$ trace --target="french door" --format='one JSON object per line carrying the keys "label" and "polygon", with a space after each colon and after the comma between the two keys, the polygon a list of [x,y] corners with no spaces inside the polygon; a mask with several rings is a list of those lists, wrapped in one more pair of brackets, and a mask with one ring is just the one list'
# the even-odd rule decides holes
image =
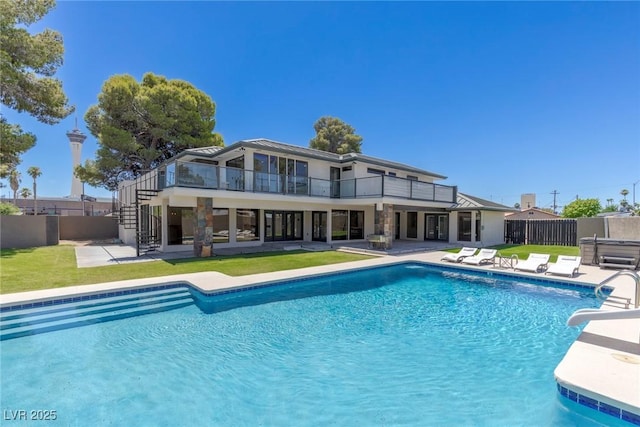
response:
{"label": "french door", "polygon": [[266,210],[264,213],[265,241],[278,241],[303,240],[303,212],[299,211],[280,211]]}
{"label": "french door", "polygon": [[448,241],[448,215],[434,214],[425,214],[425,233],[424,240],[441,240]]}

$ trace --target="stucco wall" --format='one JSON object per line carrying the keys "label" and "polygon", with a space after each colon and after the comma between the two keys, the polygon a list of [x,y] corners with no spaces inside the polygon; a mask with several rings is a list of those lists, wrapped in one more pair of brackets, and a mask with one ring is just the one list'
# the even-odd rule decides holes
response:
{"label": "stucco wall", "polygon": [[59,217],[59,238],[62,240],[81,240],[104,239],[113,239],[118,237],[118,225],[116,220],[111,217]]}
{"label": "stucco wall", "polygon": [[113,218],[107,217],[51,216],[12,216],[0,216],[0,247],[4,249],[11,248],[24,248],[57,245],[60,239],[65,240],[85,240],[118,238],[118,224]]}
{"label": "stucco wall", "polygon": [[504,243],[504,213],[502,212],[482,211],[481,224],[482,228],[480,235],[482,246],[490,246]]}
{"label": "stucco wall", "polygon": [[598,217],[591,217],[587,218],[577,218],[577,239],[576,244],[577,246],[581,238],[589,237],[593,237],[595,235],[600,238],[607,237],[605,233],[604,218]]}
{"label": "stucco wall", "polygon": [[616,239],[633,240],[640,240],[640,217],[636,216],[637,217],[609,217],[605,218],[605,228],[608,234],[607,237]]}
{"label": "stucco wall", "polygon": [[15,249],[44,246],[55,245],[59,243],[58,232],[58,216],[19,216],[10,215],[6,216],[0,216],[0,248],[4,249],[13,248]]}

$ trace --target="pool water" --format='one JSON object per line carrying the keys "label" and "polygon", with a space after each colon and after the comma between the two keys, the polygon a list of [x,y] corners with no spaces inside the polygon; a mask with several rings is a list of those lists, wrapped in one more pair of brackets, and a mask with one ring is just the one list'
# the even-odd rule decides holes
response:
{"label": "pool water", "polygon": [[592,291],[540,285],[499,278],[458,273],[415,264],[404,264],[209,297],[197,296],[197,304],[169,311],[6,340],[1,343],[1,401],[3,410],[55,410],[58,425],[75,425],[338,426],[519,425],[569,426],[614,425],[616,419],[597,420],[565,407],[559,399],[552,373],[580,331],[566,326],[566,320],[575,309],[599,306]]}

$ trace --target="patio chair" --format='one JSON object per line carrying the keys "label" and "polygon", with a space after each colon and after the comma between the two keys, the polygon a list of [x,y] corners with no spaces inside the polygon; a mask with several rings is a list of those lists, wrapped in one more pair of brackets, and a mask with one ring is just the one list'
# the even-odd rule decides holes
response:
{"label": "patio chair", "polygon": [[493,262],[497,253],[497,249],[481,249],[477,255],[466,257],[462,260],[462,263],[474,265],[481,265],[487,263]]}
{"label": "patio chair", "polygon": [[548,263],[550,256],[551,255],[547,254],[531,253],[526,260],[520,261],[514,266],[514,271],[516,270],[532,272],[536,273],[547,269]]}
{"label": "patio chair", "polygon": [[579,273],[579,267],[581,263],[581,256],[573,256],[559,255],[556,263],[550,264],[545,274],[567,275],[567,276],[573,277]]}
{"label": "patio chair", "polygon": [[463,247],[459,252],[455,253],[449,253],[444,255],[440,260],[459,263],[466,257],[473,256],[476,252],[478,248],[467,247]]}

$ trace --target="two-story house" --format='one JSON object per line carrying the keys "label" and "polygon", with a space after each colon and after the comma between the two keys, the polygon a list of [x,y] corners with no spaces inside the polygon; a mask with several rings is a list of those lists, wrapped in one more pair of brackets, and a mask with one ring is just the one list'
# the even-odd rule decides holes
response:
{"label": "two-story house", "polygon": [[438,184],[445,176],[403,164],[355,153],[341,155],[264,139],[241,140],[226,147],[209,147],[186,150],[135,181],[122,182],[119,191],[121,214],[120,238],[126,243],[138,245],[141,251],[151,246],[161,251],[193,251],[196,256],[208,256],[218,248],[262,245],[267,242],[363,242],[370,235],[384,235],[390,240],[430,240],[479,246],[496,244],[504,241],[504,213],[513,209],[459,193],[457,187]]}

